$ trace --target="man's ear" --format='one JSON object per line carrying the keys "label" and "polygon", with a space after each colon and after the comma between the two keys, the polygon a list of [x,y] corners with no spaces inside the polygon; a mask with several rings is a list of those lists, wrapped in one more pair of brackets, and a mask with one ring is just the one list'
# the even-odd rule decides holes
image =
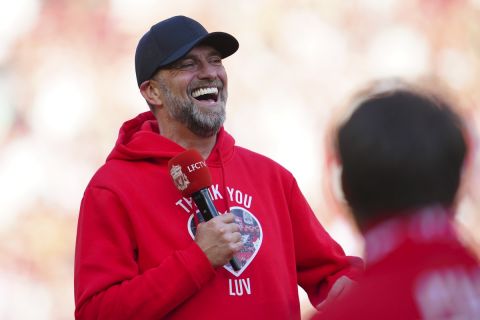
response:
{"label": "man's ear", "polygon": [[143,82],[140,86],[140,91],[142,95],[149,105],[156,106],[158,106],[162,104],[162,98],[161,100],[160,90],[156,87],[152,85],[152,81],[148,80]]}

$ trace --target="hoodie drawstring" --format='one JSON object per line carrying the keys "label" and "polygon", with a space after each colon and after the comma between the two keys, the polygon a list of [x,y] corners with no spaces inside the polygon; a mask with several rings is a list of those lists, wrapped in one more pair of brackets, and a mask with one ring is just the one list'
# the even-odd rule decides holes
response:
{"label": "hoodie drawstring", "polygon": [[221,172],[223,188],[223,191],[225,195],[225,200],[226,208],[227,212],[230,212],[230,209],[228,197],[228,192],[226,184],[226,178],[224,164],[224,163],[221,151],[220,153],[220,148],[217,148],[216,151],[218,154],[220,160],[221,168]]}

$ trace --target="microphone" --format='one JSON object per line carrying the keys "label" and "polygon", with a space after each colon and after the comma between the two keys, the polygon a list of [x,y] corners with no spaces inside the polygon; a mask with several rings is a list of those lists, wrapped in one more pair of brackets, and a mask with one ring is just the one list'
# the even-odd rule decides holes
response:
{"label": "microphone", "polygon": [[[209,194],[208,189],[212,184],[210,172],[205,162],[199,152],[193,149],[190,149],[174,157],[168,161],[168,167],[172,178],[175,185],[184,197],[189,197],[191,196],[204,220],[207,221],[211,219],[219,214]],[[229,262],[232,267],[235,271],[239,271],[241,269],[240,264],[234,256]]]}

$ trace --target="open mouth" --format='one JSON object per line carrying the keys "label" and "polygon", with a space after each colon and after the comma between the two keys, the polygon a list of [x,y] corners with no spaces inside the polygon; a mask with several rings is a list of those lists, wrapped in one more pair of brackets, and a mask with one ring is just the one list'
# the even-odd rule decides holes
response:
{"label": "open mouth", "polygon": [[205,88],[199,88],[192,91],[192,97],[200,101],[209,101],[216,102],[218,99],[218,95],[219,91],[217,87],[207,87]]}

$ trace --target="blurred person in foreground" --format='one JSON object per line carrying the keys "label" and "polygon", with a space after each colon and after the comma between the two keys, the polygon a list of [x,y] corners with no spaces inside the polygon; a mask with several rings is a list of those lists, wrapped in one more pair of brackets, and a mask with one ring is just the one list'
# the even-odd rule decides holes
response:
{"label": "blurred person in foreground", "polygon": [[379,91],[375,89],[390,83],[381,82],[362,94],[352,114],[338,129],[336,139],[338,156],[341,167],[341,183],[343,192],[358,227],[365,239],[365,255],[366,271],[362,278],[336,301],[317,314],[313,319],[480,319],[480,271],[478,262],[470,251],[464,247],[455,232],[452,222],[468,146],[465,124],[446,98],[407,83],[395,82],[390,88]]}
{"label": "blurred person in foreground", "polygon": [[[346,256],[342,249],[321,226],[302,194],[292,174],[270,159],[235,145],[234,138],[223,129],[227,96],[227,75],[221,59],[233,54],[239,46],[234,36],[221,32],[208,33],[198,22],[183,16],[176,16],[155,24],[139,41],[135,57],[137,86],[151,109],[122,124],[117,142],[104,165],[97,171],[87,187],[82,201],[78,224],[75,263],[75,315],[77,319],[300,319],[300,307],[297,284],[305,289],[313,305],[332,299],[359,274],[363,267],[362,259]],[[203,157],[212,174],[213,185],[209,190],[220,215],[207,222],[199,223],[193,199],[183,198],[173,183],[167,167],[168,160],[187,149],[197,149]],[[227,262],[235,255],[241,262],[241,269],[235,272]]]}

